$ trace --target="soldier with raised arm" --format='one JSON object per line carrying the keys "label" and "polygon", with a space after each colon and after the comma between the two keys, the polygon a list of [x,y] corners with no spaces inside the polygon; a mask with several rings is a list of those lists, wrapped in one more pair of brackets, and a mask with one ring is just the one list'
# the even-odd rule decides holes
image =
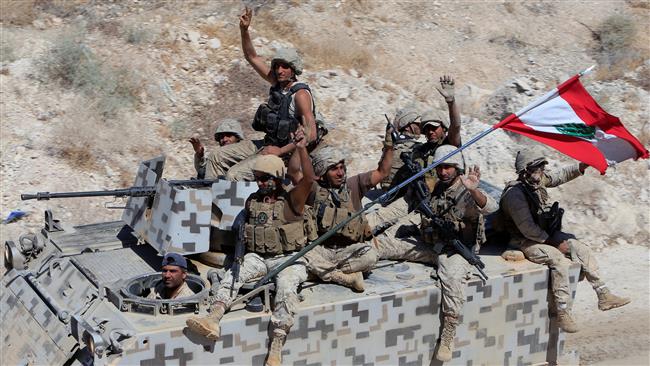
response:
{"label": "soldier with raised arm", "polygon": [[255,154],[258,149],[257,145],[261,145],[259,141],[246,140],[239,121],[232,119],[224,119],[219,122],[214,137],[219,146],[215,149],[206,154],[205,148],[199,138],[195,136],[189,139],[194,151],[194,165],[199,179],[214,179],[218,177],[225,177],[230,167],[247,158]]}
{"label": "soldier with raised arm", "polygon": [[583,175],[588,165],[581,163],[566,167],[556,172],[547,172],[546,167],[548,162],[542,153],[534,149],[526,149],[516,153],[515,168],[518,176],[517,180],[508,182],[501,197],[500,206],[505,229],[510,235],[509,245],[521,250],[528,260],[549,266],[551,274],[551,286],[558,317],[558,324],[563,331],[570,333],[577,332],[578,328],[571,314],[571,295],[569,287],[569,268],[572,262],[581,264],[581,271],[597,293],[599,309],[603,311],[622,306],[630,302],[629,299],[616,296],[609,291],[599,274],[597,264],[591,249],[571,235],[561,231],[562,210],[555,204],[551,205],[546,188],[556,187]]}
{"label": "soldier with raised arm", "polygon": [[303,61],[295,49],[289,48],[282,48],[278,49],[270,64],[262,57],[258,55],[253,44],[248,30],[253,16],[252,10],[248,6],[240,17],[240,27],[243,52],[246,60],[260,76],[271,84],[268,102],[260,105],[255,115],[253,125],[254,129],[265,132],[264,147],[255,155],[239,163],[230,169],[227,176],[231,180],[253,180],[252,167],[259,156],[270,154],[285,158],[296,148],[290,137],[300,125],[304,128],[308,146],[313,147],[325,131],[317,127],[315,115],[315,105],[311,91],[305,83],[299,83],[297,77],[303,72]]}
{"label": "soldier with raised arm", "polygon": [[[226,272],[207,317],[195,317],[188,319],[187,324],[191,330],[215,341],[220,335],[219,322],[236,297],[241,286],[248,281],[261,277],[290,258],[293,253],[303,248],[307,242],[309,234],[307,227],[311,221],[309,215],[305,213],[305,204],[315,177],[306,147],[307,143],[301,128],[295,136],[296,146],[294,154],[299,154],[303,173],[302,179],[287,193],[282,185],[285,174],[285,167],[282,159],[272,154],[260,156],[255,162],[253,173],[259,189],[249,197],[246,203],[244,224],[244,237],[246,252],[239,270],[239,277],[234,282],[231,268]],[[280,365],[282,348],[288,333],[294,322],[294,317],[299,302],[298,288],[307,278],[307,270],[304,262],[298,261],[280,272],[275,279],[276,287],[273,310],[271,318],[272,336],[267,364],[274,366]]]}

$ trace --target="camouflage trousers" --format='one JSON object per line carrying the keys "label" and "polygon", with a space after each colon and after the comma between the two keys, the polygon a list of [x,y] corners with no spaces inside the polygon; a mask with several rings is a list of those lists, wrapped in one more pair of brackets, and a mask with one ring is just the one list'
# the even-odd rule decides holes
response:
{"label": "camouflage trousers", "polygon": [[444,315],[456,317],[460,316],[465,299],[465,289],[472,272],[472,266],[459,254],[443,252],[439,254],[434,251],[434,245],[422,241],[419,234],[420,215],[416,213],[410,213],[404,217],[384,232],[371,240],[377,250],[381,259],[398,260],[404,260],[437,265],[437,276],[440,282],[442,297],[442,311]]}
{"label": "camouflage trousers", "polygon": [[380,232],[389,227],[394,225],[402,218],[408,214],[408,205],[404,198],[400,198],[384,207],[380,207],[376,210],[366,214],[366,218],[373,233]]}
{"label": "camouflage trousers", "polygon": [[[222,176],[227,176],[231,168],[256,153],[257,148],[251,140],[243,140],[238,143],[220,147],[215,150],[208,153],[203,162],[205,166],[205,179],[213,179]],[[199,163],[197,171],[201,164]]]}
{"label": "camouflage trousers", "polygon": [[570,254],[566,255],[554,246],[530,241],[523,243],[520,247],[527,259],[535,263],[543,264],[548,266],[550,270],[551,280],[551,288],[556,304],[570,305],[571,295],[569,287],[569,271],[572,261],[581,265],[581,270],[594,289],[597,289],[605,286],[598,272],[598,265],[590,248],[585,244],[577,240],[573,239],[569,241]]}
{"label": "camouflage trousers", "polygon": [[[299,302],[298,288],[307,278],[307,271],[304,262],[299,261],[280,272],[276,278],[276,286],[273,311],[271,321],[275,329],[274,331],[286,334],[294,323],[294,318]],[[247,253],[240,267],[239,279],[233,284],[232,270],[228,269],[215,296],[216,300],[224,303],[228,309],[236,297],[239,290],[243,284],[254,279],[260,278],[289,259],[292,254],[285,254],[265,258],[255,253]]]}
{"label": "camouflage trousers", "polygon": [[378,255],[373,246],[366,243],[358,243],[338,248],[334,248],[321,245],[315,247],[303,256],[307,262],[307,269],[324,281],[330,281],[332,272],[338,269],[345,273],[364,272],[372,269],[378,259]]}

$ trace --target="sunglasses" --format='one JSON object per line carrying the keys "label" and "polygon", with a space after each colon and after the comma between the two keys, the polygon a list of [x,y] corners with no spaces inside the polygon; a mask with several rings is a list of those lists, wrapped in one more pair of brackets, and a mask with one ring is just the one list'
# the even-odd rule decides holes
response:
{"label": "sunglasses", "polygon": [[269,174],[265,174],[263,175],[255,176],[255,180],[261,182],[265,182],[270,180],[274,178],[275,177]]}

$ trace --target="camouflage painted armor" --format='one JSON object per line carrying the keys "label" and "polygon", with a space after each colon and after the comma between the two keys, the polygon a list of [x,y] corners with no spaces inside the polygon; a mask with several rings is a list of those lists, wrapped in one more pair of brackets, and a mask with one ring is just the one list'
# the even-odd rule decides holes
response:
{"label": "camouflage painted armor", "polygon": [[286,203],[286,198],[282,195],[276,202],[272,203],[260,202],[253,197],[248,203],[247,222],[245,225],[245,238],[247,251],[257,253],[263,255],[275,255],[302,249],[307,241],[307,231],[305,228],[305,219],[291,221],[285,218],[284,211]]}
{"label": "camouflage painted armor", "polygon": [[[351,197],[350,191],[346,184],[339,190],[325,188],[315,183],[315,189],[314,208],[318,233],[322,234],[338,224],[356,212]],[[340,229],[338,233],[330,238],[331,242],[335,242],[338,245],[349,243],[349,244],[364,241],[369,235],[370,231],[367,219],[362,214]]]}

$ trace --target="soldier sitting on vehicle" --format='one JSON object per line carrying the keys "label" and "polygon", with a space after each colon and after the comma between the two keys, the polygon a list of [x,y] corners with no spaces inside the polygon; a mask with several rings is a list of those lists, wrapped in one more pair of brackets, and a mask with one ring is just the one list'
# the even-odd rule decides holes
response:
{"label": "soldier sitting on vehicle", "polygon": [[245,58],[258,74],[272,85],[270,89],[268,102],[260,105],[254,117],[253,128],[266,133],[264,140],[264,147],[254,155],[237,164],[230,169],[227,176],[229,180],[238,181],[244,180],[249,181],[254,180],[252,169],[257,158],[262,155],[270,154],[285,158],[297,147],[290,137],[297,130],[298,126],[303,126],[308,145],[312,149],[327,131],[322,123],[317,125],[315,104],[311,91],[307,85],[297,81],[297,76],[302,73],[303,64],[302,60],[295,49],[279,48],[270,65],[260,56],[256,52],[248,31],[252,18],[252,10],[247,7],[240,17],[240,27],[242,43],[242,48]]}
{"label": "soldier sitting on vehicle", "polygon": [[173,299],[191,296],[195,295],[194,291],[191,290],[185,281],[187,276],[187,261],[183,256],[177,253],[168,253],[163,257],[161,270],[162,280],[155,287],[150,289],[147,298],[150,299]]}
{"label": "soldier sitting on vehicle", "polygon": [[548,162],[542,153],[533,149],[518,151],[515,161],[515,168],[518,175],[517,180],[508,182],[502,194],[500,203],[504,229],[510,236],[509,245],[521,250],[528,260],[549,266],[551,274],[551,286],[558,317],[558,324],[563,331],[570,333],[577,332],[578,328],[570,312],[571,292],[569,286],[569,269],[572,262],[581,264],[581,270],[596,292],[598,299],[598,308],[603,311],[622,306],[630,302],[627,298],[618,297],[610,292],[600,277],[596,261],[590,248],[579,241],[573,235],[561,232],[561,221],[564,210],[556,203],[549,205],[549,198],[546,188],[558,186],[583,175],[588,165],[581,163],[561,169],[559,172],[547,173],[545,168]]}
{"label": "soldier sitting on vehicle", "polygon": [[[313,155],[314,172],[319,179],[313,185],[308,204],[312,207],[318,235],[322,235],[362,208],[361,200],[369,189],[373,188],[389,174],[392,162],[393,152],[392,128],[388,128],[385,135],[383,152],[377,169],[348,177],[345,162],[345,155],[339,150],[330,146],[319,149]],[[324,281],[337,283],[357,291],[364,291],[363,272],[370,270],[375,264],[378,258],[373,246],[363,242],[371,236],[371,231],[364,214],[362,214],[347,224],[322,244],[314,248],[305,255],[309,270]]]}
{"label": "soldier sitting on vehicle", "polygon": [[215,141],[219,144],[219,147],[207,154],[203,145],[198,137],[193,137],[189,139],[195,152],[194,157],[194,165],[199,179],[214,179],[220,177],[225,177],[230,167],[247,158],[255,154],[262,141],[257,141],[245,140],[243,132],[239,121],[232,119],[223,119],[218,125],[214,137]]}
{"label": "soldier sitting on vehicle", "polygon": [[[462,307],[465,301],[465,289],[468,277],[472,270],[470,263],[451,244],[450,240],[457,239],[475,254],[485,240],[484,229],[484,215],[497,211],[496,201],[479,188],[480,171],[478,167],[471,168],[464,174],[462,158],[457,153],[436,167],[437,182],[431,194],[424,199],[415,195],[408,197],[417,201],[408,203],[416,206],[421,214],[419,235],[413,237],[403,238],[398,233],[408,225],[395,225],[373,239],[381,259],[416,261],[436,265],[442,292],[443,329],[436,358],[442,362],[451,360],[456,327],[459,323]],[[444,145],[438,148],[432,159],[438,160],[456,149],[454,146]],[[445,222],[448,233],[437,222]],[[429,212],[421,206],[427,204]],[[428,193],[423,186],[422,194]],[[424,182],[413,182],[424,186]]]}
{"label": "soldier sitting on vehicle", "polygon": [[[241,286],[248,281],[261,277],[283,263],[296,251],[302,249],[307,242],[309,234],[307,227],[310,217],[305,214],[305,203],[315,179],[306,146],[306,140],[301,127],[295,135],[296,146],[295,153],[300,155],[303,178],[287,193],[282,184],[285,177],[285,168],[283,160],[274,155],[264,155],[255,161],[253,172],[260,190],[251,195],[246,202],[243,238],[246,248],[246,253],[240,266],[238,278],[234,278],[232,267],[226,272],[207,317],[195,317],[188,319],[187,324],[191,330],[215,341],[220,335],[219,322],[234,301]],[[294,317],[299,302],[298,289],[301,283],[307,280],[307,272],[304,262],[299,261],[282,270],[277,276],[273,312],[271,318],[272,336],[267,365],[280,365],[282,348],[287,335],[294,322]]]}

